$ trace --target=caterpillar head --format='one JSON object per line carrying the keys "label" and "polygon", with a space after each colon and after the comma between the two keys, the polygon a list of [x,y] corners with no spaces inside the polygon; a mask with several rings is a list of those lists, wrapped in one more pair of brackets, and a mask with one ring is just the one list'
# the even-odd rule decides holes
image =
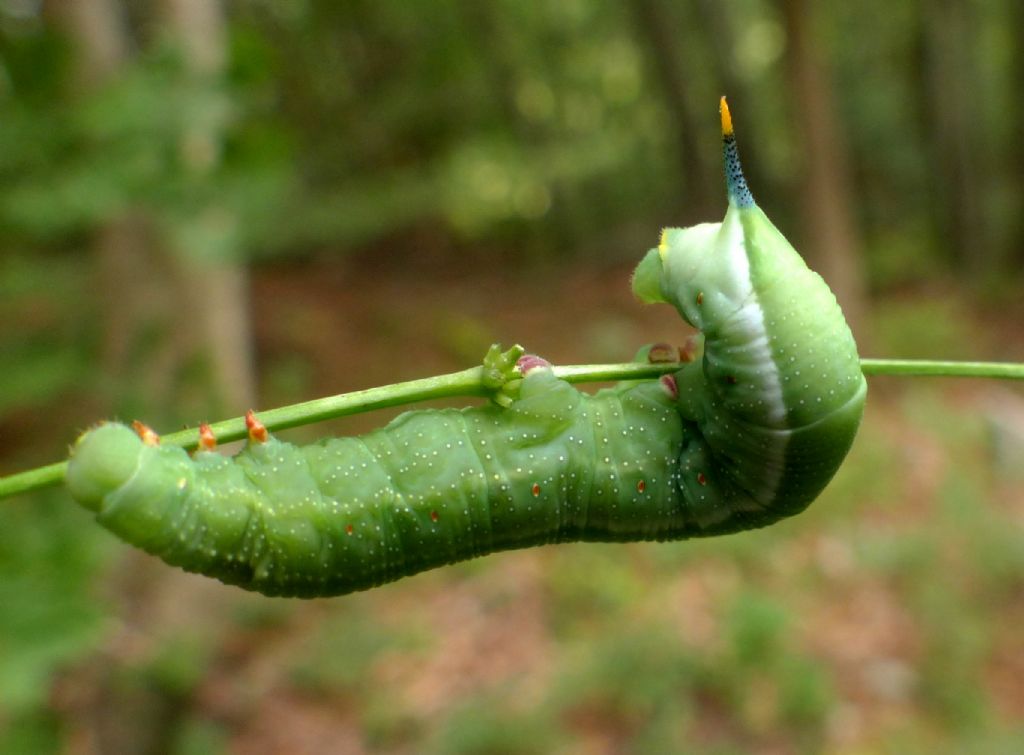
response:
{"label": "caterpillar head", "polygon": [[633,291],[642,301],[669,303],[676,307],[687,322],[705,332],[728,319],[750,301],[755,291],[773,283],[779,276],[778,271],[794,264],[803,268],[803,262],[795,250],[755,203],[742,172],[728,107],[723,97],[721,105],[724,163],[729,205],[723,222],[701,224],[686,228],[668,228],[663,231],[657,247],[649,251],[635,271],[633,279]]}
{"label": "caterpillar head", "polygon": [[90,510],[98,511],[104,496],[123,485],[136,471],[144,445],[138,434],[124,425],[113,423],[106,423],[81,435],[73,446],[66,476],[66,481],[72,496]]}

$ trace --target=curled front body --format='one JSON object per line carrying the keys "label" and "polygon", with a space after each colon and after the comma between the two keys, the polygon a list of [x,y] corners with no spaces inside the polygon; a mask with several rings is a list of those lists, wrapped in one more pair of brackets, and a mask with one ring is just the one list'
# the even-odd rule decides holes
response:
{"label": "curled front body", "polygon": [[[341,594],[378,585],[422,570],[506,549],[573,540],[630,541],[681,537],[687,526],[676,480],[683,430],[672,400],[656,382],[609,389],[590,397],[545,370],[536,370],[524,380],[520,397],[508,410],[496,407],[408,412],[383,428],[358,437],[331,438],[302,448],[270,438],[266,443],[251,443],[234,458],[199,451],[193,460],[180,448],[145,445],[124,425],[105,425],[82,438],[72,458],[68,481],[75,496],[97,509],[97,520],[117,535],[174,565],[269,595],[312,596]],[[138,455],[126,478],[90,501],[95,456],[116,442]]]}
{"label": "curled front body", "polygon": [[[686,269],[690,250],[685,231],[666,234],[664,289],[667,297],[704,335],[704,359],[687,367],[679,376],[681,413],[691,431],[681,462],[684,493],[692,502],[699,523],[712,532],[726,532],[768,524],[805,508],[833,477],[854,439],[863,411],[866,387],[853,337],[829,288],[804,262],[757,207],[731,207],[716,232],[715,252],[730,259],[731,282],[717,289],[731,291],[731,296],[707,295],[708,277],[723,274],[706,252],[702,269],[691,273]],[[692,484],[697,471],[703,474],[704,485]]]}
{"label": "curled front body", "polygon": [[659,246],[649,251],[634,275],[634,291],[644,300],[673,304],[684,319],[703,333],[703,358],[685,367],[677,376],[680,394],[679,409],[687,431],[680,472],[684,501],[695,526],[705,534],[716,534],[762,526],[804,509],[821,492],[842,463],[859,427],[867,391],[854,339],[830,288],[804,261],[755,203],[741,172],[727,108],[723,100],[724,151],[729,205],[724,221],[664,231]]}

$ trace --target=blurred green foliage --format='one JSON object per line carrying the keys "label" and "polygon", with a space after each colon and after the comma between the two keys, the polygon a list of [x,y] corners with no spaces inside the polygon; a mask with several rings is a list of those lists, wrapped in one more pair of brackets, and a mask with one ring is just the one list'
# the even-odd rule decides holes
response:
{"label": "blurred green foliage", "polygon": [[107,559],[108,551],[101,546],[110,539],[94,529],[85,513],[68,507],[63,491],[47,491],[18,504],[5,507],[0,536],[0,723],[0,752],[42,752],[58,750],[60,739],[60,718],[48,705],[54,680],[62,669],[100,650],[110,625],[108,613],[93,586]]}
{"label": "blurred green foliage", "polygon": [[[245,265],[253,272],[253,320],[264,404],[300,400],[352,377],[352,387],[464,367],[495,339],[559,344],[555,359],[622,359],[650,337],[649,325],[606,292],[626,288],[626,264],[651,244],[661,226],[706,219],[697,210],[721,204],[718,183],[703,185],[700,171],[717,171],[715,100],[727,88],[759,201],[801,249],[798,190],[805,177],[792,72],[788,1],[633,0],[623,4],[441,1],[224,0],[226,65],[215,77],[195,77],[184,49],[164,30],[158,1],[105,4],[122,17],[127,53],[109,78],[86,84],[80,50],[54,2],[5,0],[0,15],[0,474],[60,458],[76,432],[102,415],[145,416],[172,426],[212,410],[205,359],[160,362],[161,349],[196,312],[173,300],[177,321],[142,320],[120,372],[104,353],[113,310],[96,255],[111,228],[127,217],[144,221],[149,283],[174,291],[154,252]],[[849,461],[821,501],[798,518],[767,530],[708,542],[619,546],[576,545],[491,557],[341,600],[300,603],[247,598],[212,585],[213,600],[194,602],[195,583],[153,587],[149,562],[133,557],[56,490],[0,505],[0,752],[112,751],[114,742],[139,752],[316,751],[478,753],[615,752],[1011,752],[1024,750],[1021,623],[1024,561],[1020,483],[1003,478],[986,451],[985,390],[876,382],[868,418]],[[1024,185],[1021,12],[1016,2],[906,3],[817,3],[813,30],[837,113],[860,244],[856,261],[872,285],[872,353],[899,357],[978,358],[1019,354]],[[652,11],[670,31],[676,85],[664,73],[665,50],[639,18]],[[162,379],[183,387],[156,403],[149,384]]]}

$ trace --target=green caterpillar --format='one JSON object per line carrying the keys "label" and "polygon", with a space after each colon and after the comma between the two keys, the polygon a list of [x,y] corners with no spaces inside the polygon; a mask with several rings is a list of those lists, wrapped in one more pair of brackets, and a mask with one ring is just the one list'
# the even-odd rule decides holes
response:
{"label": "green caterpillar", "polygon": [[866,388],[853,338],[832,294],[754,203],[741,170],[728,110],[723,98],[722,123],[729,207],[723,222],[667,231],[638,267],[632,285],[640,299],[670,303],[703,334],[703,354],[671,377],[626,384],[588,396],[555,377],[543,360],[526,356],[512,372],[525,376],[511,406],[406,412],[387,426],[359,437],[331,438],[303,448],[271,438],[251,414],[249,444],[232,459],[213,452],[211,436],[193,458],[180,448],[159,445],[151,431],[107,423],[83,435],[74,446],[66,480],[72,495],[119,537],[177,566],[269,595],[327,596],[368,588],[431,568],[501,550],[565,541],[669,540],[726,533],[763,526],[804,509],[828,483],[848,451],[862,416]]}

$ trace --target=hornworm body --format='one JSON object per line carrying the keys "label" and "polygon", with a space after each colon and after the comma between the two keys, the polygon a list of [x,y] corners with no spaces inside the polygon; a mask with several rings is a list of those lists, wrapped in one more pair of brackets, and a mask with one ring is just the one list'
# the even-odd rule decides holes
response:
{"label": "hornworm body", "polygon": [[[569,540],[643,540],[682,537],[695,532],[679,500],[677,479],[683,426],[669,394],[656,382],[605,390],[593,396],[581,393],[543,368],[528,374],[513,406],[406,412],[386,427],[358,437],[331,438],[302,448],[276,439],[250,443],[233,459],[205,450],[191,458],[179,447],[146,444],[130,429],[117,423],[100,426],[79,444],[67,482],[78,499],[97,511],[98,521],[125,539],[173,564],[271,595],[333,595],[374,586],[425,569],[504,549]],[[121,468],[99,480],[96,473],[115,464]]]}
{"label": "hornworm body", "polygon": [[614,541],[679,539],[759,527],[802,510],[821,492],[843,460],[860,422],[866,391],[853,338],[832,294],[755,204],[741,173],[728,111],[723,102],[723,129],[729,208],[722,223],[667,230],[637,268],[632,286],[641,299],[670,303],[703,334],[703,355],[667,380],[626,384],[588,396],[533,362],[511,406],[406,412],[386,427],[359,437],[335,438],[301,448],[254,431],[245,449],[232,459],[204,449],[191,458],[180,448],[159,445],[120,424],[105,424],[83,435],[73,450],[67,480],[73,496],[96,513],[98,521],[119,536],[175,565],[270,595],[335,595],[363,589],[429,568],[505,549],[574,540]]}

